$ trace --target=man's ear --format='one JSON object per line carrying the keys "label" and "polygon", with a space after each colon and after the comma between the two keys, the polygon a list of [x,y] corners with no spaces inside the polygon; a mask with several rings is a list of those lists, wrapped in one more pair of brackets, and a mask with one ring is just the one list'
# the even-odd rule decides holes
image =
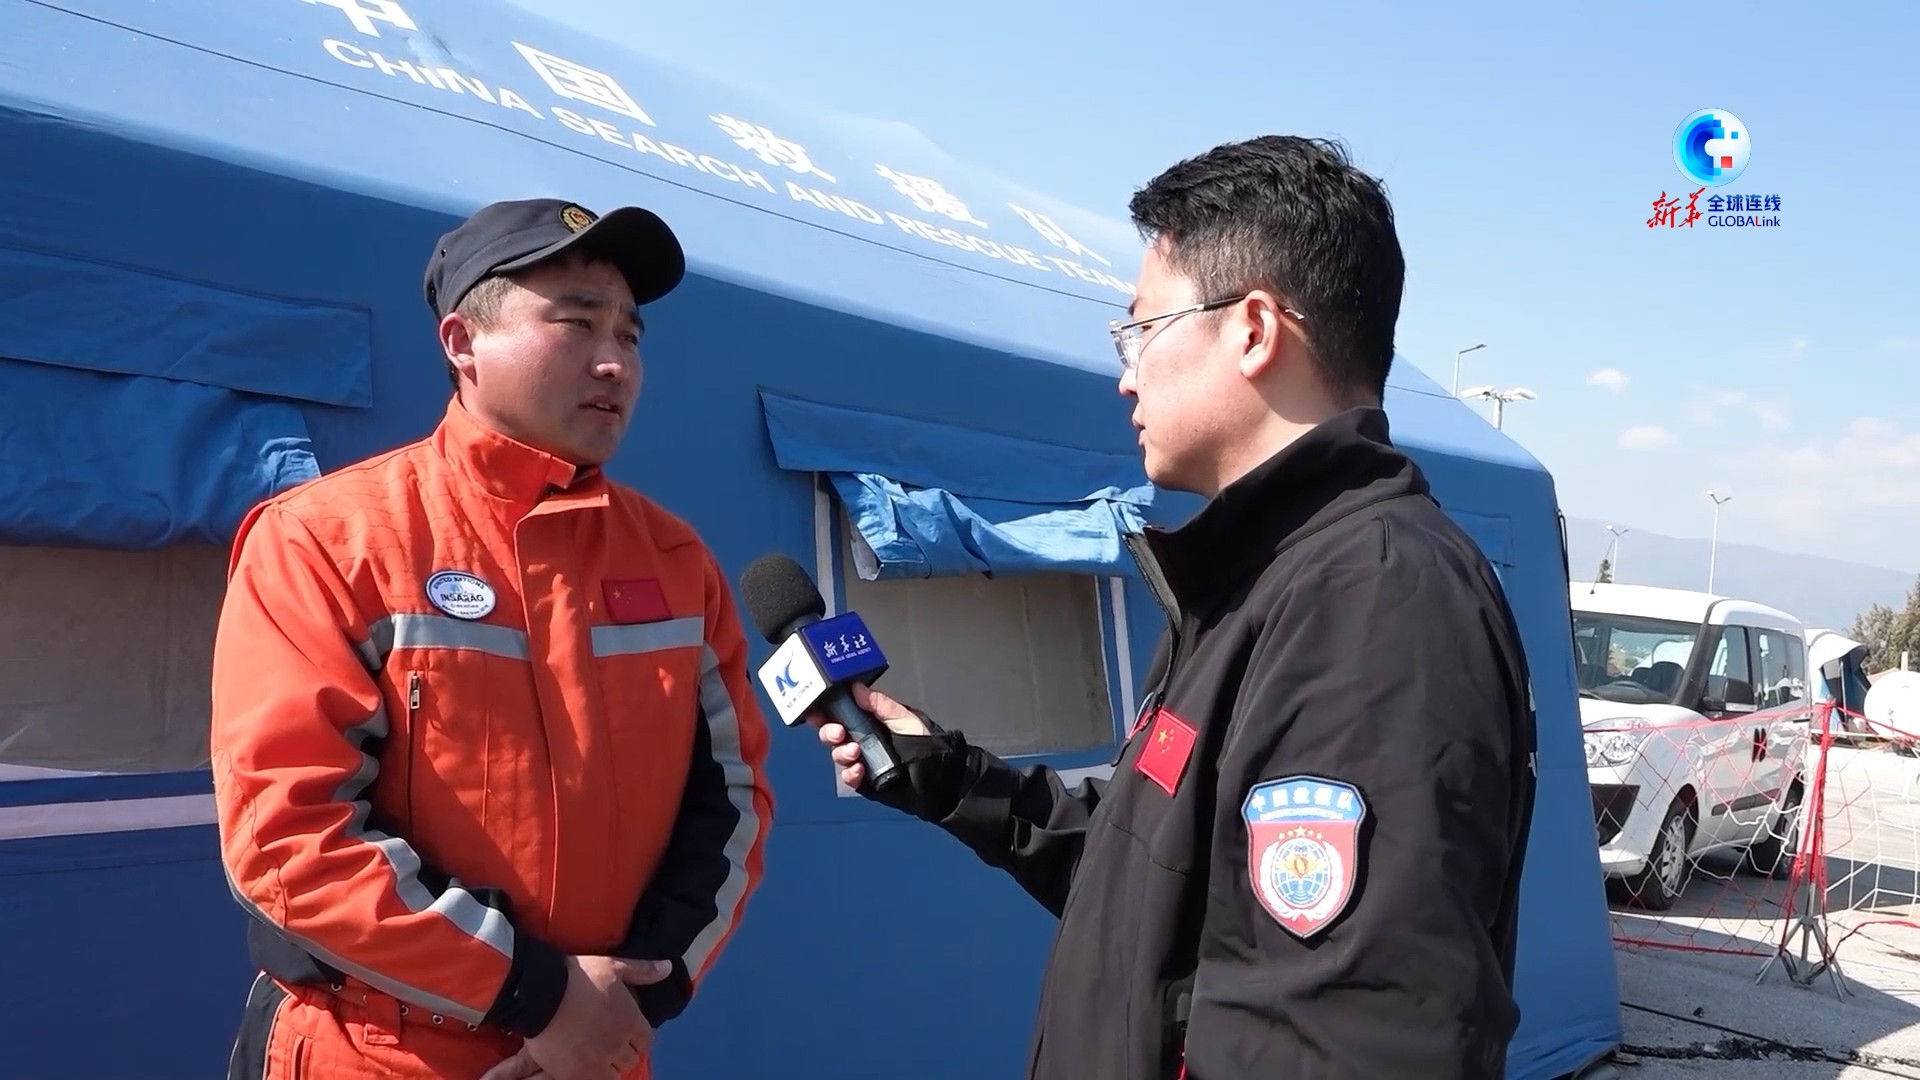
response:
{"label": "man's ear", "polygon": [[1254,290],[1230,312],[1236,318],[1243,354],[1239,364],[1243,377],[1250,381],[1258,379],[1278,364],[1287,347],[1288,320],[1278,300],[1264,290]]}
{"label": "man's ear", "polygon": [[475,365],[473,343],[473,327],[467,317],[458,312],[452,312],[442,319],[438,327],[438,336],[448,362],[464,380],[473,381],[475,377]]}

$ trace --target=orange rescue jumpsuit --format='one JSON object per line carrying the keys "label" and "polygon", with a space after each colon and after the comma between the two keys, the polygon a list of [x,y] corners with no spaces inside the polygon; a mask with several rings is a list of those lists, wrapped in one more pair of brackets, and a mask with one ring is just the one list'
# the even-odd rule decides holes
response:
{"label": "orange rescue jumpsuit", "polygon": [[[673,979],[635,992],[656,1022],[678,1014],[728,939],[759,880],[773,802],[764,771],[769,732],[750,685],[747,647],[729,588],[712,554],[688,525],[631,490],[485,429],[455,401],[429,438],[288,491],[255,508],[237,534],[213,661],[212,764],[223,856],[234,895],[253,917],[256,954],[271,940],[248,1010],[262,1013],[261,1047],[237,1047],[235,1069],[269,1078],[325,1076],[476,1077],[521,1047],[505,1016],[553,1009],[561,954],[611,954],[675,962]],[[644,1060],[627,1077],[650,1076]]]}

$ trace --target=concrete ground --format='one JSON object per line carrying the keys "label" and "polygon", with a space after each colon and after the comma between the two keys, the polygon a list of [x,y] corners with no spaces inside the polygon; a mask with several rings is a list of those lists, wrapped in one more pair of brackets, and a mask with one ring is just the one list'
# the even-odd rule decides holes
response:
{"label": "concrete ground", "polygon": [[[1789,974],[1790,965],[1777,959],[1761,974],[1788,924],[1789,884],[1741,873],[1724,857],[1703,859],[1679,904],[1662,914],[1616,906],[1613,911],[1625,1047],[1611,1064],[1590,1074],[1590,1079],[1863,1080],[1892,1076],[1920,1079],[1920,851],[1920,760],[1879,750],[1837,750],[1829,761],[1826,815],[1829,940],[1838,959],[1837,970],[1806,972],[1804,986]],[[1791,939],[1790,953],[1819,963],[1819,943],[1797,933]]]}
{"label": "concrete ground", "polygon": [[1876,925],[1851,936],[1840,948],[1839,981],[1847,988],[1843,999],[1830,974],[1818,974],[1809,985],[1797,985],[1778,960],[1756,984],[1764,959],[1758,957],[1706,956],[1642,948],[1617,950],[1626,1049],[1615,1060],[1619,1076],[1649,1080],[1690,1077],[1813,1080],[1853,1080],[1889,1076],[1920,1078],[1920,967],[1906,950],[1920,947],[1920,929]]}

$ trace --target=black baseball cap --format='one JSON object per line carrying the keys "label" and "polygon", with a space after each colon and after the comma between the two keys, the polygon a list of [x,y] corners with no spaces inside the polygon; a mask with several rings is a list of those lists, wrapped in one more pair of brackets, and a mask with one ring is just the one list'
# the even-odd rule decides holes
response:
{"label": "black baseball cap", "polygon": [[493,274],[529,267],[572,249],[588,250],[618,266],[639,306],[662,298],[679,284],[685,273],[685,256],[677,237],[659,216],[641,207],[623,207],[600,216],[575,203],[551,198],[493,202],[439,239],[425,273],[425,298],[437,318],[444,318],[477,283]]}

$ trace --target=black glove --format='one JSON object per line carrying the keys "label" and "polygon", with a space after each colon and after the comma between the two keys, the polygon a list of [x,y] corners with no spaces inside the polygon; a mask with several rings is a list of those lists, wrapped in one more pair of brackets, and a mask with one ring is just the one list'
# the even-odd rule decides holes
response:
{"label": "black glove", "polygon": [[864,777],[858,793],[864,797],[929,822],[938,822],[950,815],[972,781],[973,750],[960,733],[945,731],[918,709],[912,710],[932,734],[910,735],[888,729],[897,756],[908,777],[907,783],[895,785],[883,795],[874,789],[871,775]]}

